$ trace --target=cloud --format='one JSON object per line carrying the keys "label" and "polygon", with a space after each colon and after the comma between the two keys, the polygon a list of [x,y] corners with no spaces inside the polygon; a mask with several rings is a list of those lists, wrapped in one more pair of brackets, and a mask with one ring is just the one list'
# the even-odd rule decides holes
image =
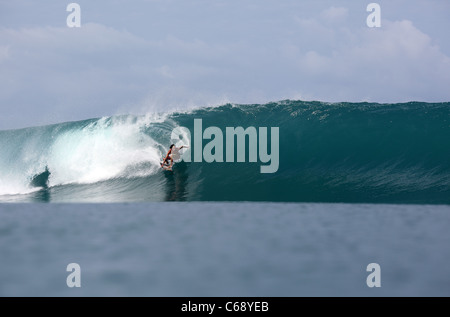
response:
{"label": "cloud", "polygon": [[[54,27],[41,27],[18,29],[0,29],[0,41],[7,44],[0,47],[0,62],[4,62],[0,76],[0,103],[3,107],[14,106],[7,109],[9,119],[4,116],[0,116],[0,128],[8,127],[13,116],[16,125],[23,126],[49,123],[115,114],[139,107],[151,99],[153,104],[159,102],[158,110],[162,111],[177,102],[177,107],[184,102],[188,106],[193,102],[204,104],[210,104],[208,100],[225,100],[222,92],[215,91],[214,81],[207,82],[208,78],[220,78],[223,66],[218,61],[226,59],[236,47],[234,45],[210,44],[198,39],[184,40],[168,34],[163,40],[150,40],[139,37],[126,31],[121,31],[95,23],[86,23],[80,28]],[[179,93],[174,96],[174,86]],[[231,58],[227,58],[229,63],[233,63]]]}
{"label": "cloud", "polygon": [[[225,103],[261,103],[283,99],[303,98],[327,101],[359,101],[398,102],[411,100],[446,101],[450,100],[450,59],[437,44],[440,33],[432,28],[424,28],[425,18],[419,24],[412,8],[406,8],[415,19],[405,20],[384,9],[382,27],[371,29],[365,25],[365,6],[355,5],[353,1],[340,1],[338,5],[331,1],[312,2],[288,1],[283,3],[266,0],[262,6],[260,1],[250,1],[249,5],[236,7],[236,3],[225,1],[219,4],[201,0],[193,6],[184,2],[143,1],[126,8],[119,2],[113,2],[108,6],[87,2],[82,5],[82,28],[69,28],[65,26],[66,7],[47,2],[47,7],[33,6],[37,11],[24,11],[27,23],[20,23],[8,15],[2,22],[10,26],[0,28],[0,129],[75,120],[127,112],[159,111]],[[41,26],[42,20],[34,16],[35,12],[43,13],[51,26]],[[20,2],[23,7],[10,4],[17,14],[31,3]]]}
{"label": "cloud", "polygon": [[348,16],[348,8],[340,7],[335,7],[333,6],[328,8],[321,12],[321,17],[325,20],[329,22],[341,22],[347,18]]}
{"label": "cloud", "polygon": [[9,54],[10,48],[10,46],[2,45],[4,46],[0,46],[0,63],[7,60],[9,58],[10,52]]}
{"label": "cloud", "polygon": [[[310,83],[305,85],[305,89],[308,93],[324,99],[363,100],[390,102],[414,100],[437,101],[448,100],[450,96],[448,90],[443,87],[450,85],[450,58],[441,52],[429,36],[417,29],[411,21],[405,20],[395,22],[383,21],[383,27],[374,29],[365,27],[350,33],[346,29],[336,30],[328,41],[337,44],[331,49],[327,50],[325,54],[314,50],[303,51],[299,48],[291,48],[284,52],[297,67],[298,72],[309,78]],[[331,31],[324,30],[322,34],[329,35]]]}
{"label": "cloud", "polygon": [[[44,27],[17,29],[0,29],[0,42],[6,43],[7,49],[0,49],[0,60],[3,60],[0,78],[0,104],[21,124],[28,125],[32,121],[36,124],[46,123],[61,120],[75,119],[78,112],[87,115],[98,116],[104,114],[97,105],[114,102],[120,94],[128,96],[132,93],[134,88],[127,79],[132,74],[128,70],[134,62],[133,58],[135,54],[143,55],[148,46],[146,42],[132,34],[96,24],[86,24],[81,28],[76,29],[49,27]],[[9,123],[2,121],[0,125]],[[3,61],[7,56],[7,62]]]}

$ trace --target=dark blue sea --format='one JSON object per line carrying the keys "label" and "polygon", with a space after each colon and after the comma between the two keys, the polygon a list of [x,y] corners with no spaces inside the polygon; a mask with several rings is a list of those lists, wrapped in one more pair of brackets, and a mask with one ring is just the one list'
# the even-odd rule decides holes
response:
{"label": "dark blue sea", "polygon": [[[261,105],[228,105],[167,114],[123,115],[0,132],[0,296],[450,296],[450,123],[450,104],[413,102],[398,104],[305,102],[287,100]],[[201,144],[183,134],[182,141],[189,146],[191,161],[176,162],[171,172],[161,170],[159,163],[171,143],[171,131],[180,126],[195,131],[194,119],[202,119],[203,129],[214,127],[225,132],[228,127],[279,128],[278,149],[269,134],[267,146],[278,159],[275,173],[262,173],[260,156],[252,162],[249,147],[243,149],[244,161],[226,162],[226,154],[218,145],[226,143],[225,135],[204,136]],[[68,288],[66,266],[76,262],[81,268],[81,287]],[[369,287],[366,282],[370,262],[379,264],[381,287]],[[217,146],[210,152],[217,160],[195,162],[193,156],[211,143]],[[237,140],[234,144],[235,155],[241,150]],[[249,135],[244,144],[252,143]]]}

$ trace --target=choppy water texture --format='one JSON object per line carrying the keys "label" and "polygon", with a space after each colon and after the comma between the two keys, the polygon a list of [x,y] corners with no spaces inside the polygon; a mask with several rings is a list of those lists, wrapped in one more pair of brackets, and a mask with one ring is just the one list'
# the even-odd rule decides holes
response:
{"label": "choppy water texture", "polygon": [[[428,206],[359,204],[249,203],[163,202],[159,203],[107,204],[0,204],[0,296],[450,296],[450,291],[450,228],[449,206],[437,205]],[[370,288],[366,286],[367,265],[374,262],[381,266],[381,288]],[[81,288],[68,288],[66,266],[74,261],[81,266]]]}
{"label": "choppy water texture", "polygon": [[[225,105],[220,107],[199,109],[185,113],[155,114],[140,116],[118,116],[16,130],[0,131],[0,201],[105,202],[179,201],[257,201],[448,204],[450,199],[450,103],[426,103],[416,102],[397,104],[341,103],[330,104],[318,102],[283,101],[261,105]],[[278,171],[272,174],[260,174],[261,162],[251,163],[232,163],[181,162],[175,165],[173,173],[163,172],[158,165],[161,157],[168,149],[172,129],[178,126],[185,126],[192,132],[195,118],[202,119],[203,127],[215,126],[225,131],[226,127],[279,127],[280,163]],[[190,150],[195,151],[196,144],[191,139]],[[204,139],[203,146],[209,141]]]}

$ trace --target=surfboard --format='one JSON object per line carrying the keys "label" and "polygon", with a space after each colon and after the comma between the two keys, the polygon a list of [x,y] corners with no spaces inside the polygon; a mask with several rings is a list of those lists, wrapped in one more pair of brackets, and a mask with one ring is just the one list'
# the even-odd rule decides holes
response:
{"label": "surfboard", "polygon": [[160,163],[161,168],[168,171],[172,171],[173,164],[171,167],[170,165],[166,163],[166,165],[165,163],[164,165],[162,160]]}

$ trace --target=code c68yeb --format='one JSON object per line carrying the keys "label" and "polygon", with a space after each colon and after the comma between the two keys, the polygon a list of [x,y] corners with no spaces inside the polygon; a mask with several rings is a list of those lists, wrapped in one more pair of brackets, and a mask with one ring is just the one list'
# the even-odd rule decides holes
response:
{"label": "code c68yeb", "polygon": [[227,302],[225,306],[226,311],[236,311],[234,312],[241,311],[239,312],[250,311],[257,312],[261,311],[261,312],[270,310],[269,309],[269,307],[268,302]]}

